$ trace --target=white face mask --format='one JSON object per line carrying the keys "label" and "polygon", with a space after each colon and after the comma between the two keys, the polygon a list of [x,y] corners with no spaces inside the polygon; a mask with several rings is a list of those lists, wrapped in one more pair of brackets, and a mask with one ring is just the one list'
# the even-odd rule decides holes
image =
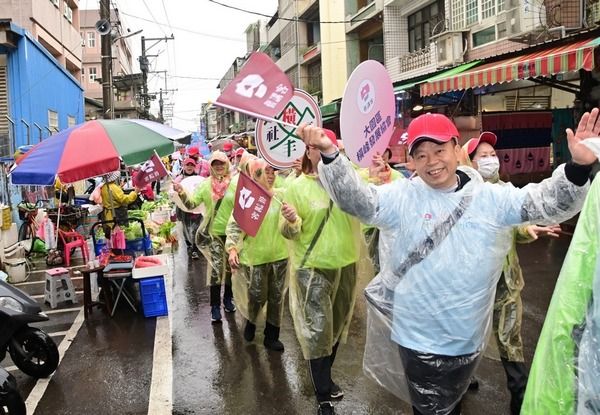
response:
{"label": "white face mask", "polygon": [[488,179],[492,178],[498,174],[499,170],[499,159],[494,156],[490,157],[483,157],[478,160],[477,159],[478,171],[484,179]]}

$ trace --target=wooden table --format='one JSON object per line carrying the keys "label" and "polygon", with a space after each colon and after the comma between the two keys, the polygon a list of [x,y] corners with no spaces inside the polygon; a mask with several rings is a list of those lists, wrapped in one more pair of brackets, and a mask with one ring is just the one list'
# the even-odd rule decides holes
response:
{"label": "wooden table", "polygon": [[[110,287],[107,280],[103,278],[104,266],[90,268],[86,266],[79,269],[83,277],[83,288],[84,310],[84,316],[87,320],[88,314],[93,313],[93,307],[96,306],[100,308],[104,308],[105,312],[110,315]],[[104,299],[104,303],[96,301],[92,301],[91,292],[91,274],[96,272],[100,278],[101,276],[102,285],[102,290]]]}

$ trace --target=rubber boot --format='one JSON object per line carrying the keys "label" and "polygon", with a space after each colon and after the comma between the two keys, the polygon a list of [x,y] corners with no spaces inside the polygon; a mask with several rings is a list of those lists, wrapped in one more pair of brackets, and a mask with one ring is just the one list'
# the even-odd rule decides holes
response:
{"label": "rubber boot", "polygon": [[251,322],[247,320],[246,319],[246,324],[245,326],[243,335],[245,340],[249,342],[253,341],[253,340],[255,336],[256,325]]}
{"label": "rubber boot", "polygon": [[265,336],[264,341],[264,346],[268,349],[275,351],[279,351],[284,352],[284,346],[279,340],[280,328],[273,325],[267,322],[264,332]]}

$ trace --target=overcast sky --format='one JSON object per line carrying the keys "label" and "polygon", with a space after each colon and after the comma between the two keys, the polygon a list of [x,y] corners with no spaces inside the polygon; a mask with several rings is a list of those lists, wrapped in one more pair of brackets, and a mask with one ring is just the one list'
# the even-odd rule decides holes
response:
{"label": "overcast sky", "polygon": [[[141,35],[147,38],[155,38],[174,35],[175,40],[161,43],[154,47],[148,54],[161,54],[152,63],[151,67],[156,71],[167,70],[169,76],[167,83],[169,89],[178,89],[170,98],[174,105],[174,115],[172,121],[174,127],[189,130],[196,130],[198,123],[197,119],[202,102],[215,99],[218,95],[217,84],[237,56],[243,56],[246,51],[245,29],[252,23],[265,18],[223,7],[205,0],[111,0],[119,8],[124,29],[130,28],[132,32],[143,29],[141,34],[130,38],[130,43],[134,58],[134,72],[139,72],[139,65],[137,59],[141,51]],[[222,3],[273,16],[277,8],[277,0],[218,0]],[[164,86],[164,74],[150,74],[149,91],[155,91]],[[91,9],[98,8],[98,0],[80,0],[80,9]],[[157,113],[158,103],[154,101],[151,112]],[[210,78],[208,79],[191,79],[183,77]],[[151,43],[147,42],[147,48]]]}

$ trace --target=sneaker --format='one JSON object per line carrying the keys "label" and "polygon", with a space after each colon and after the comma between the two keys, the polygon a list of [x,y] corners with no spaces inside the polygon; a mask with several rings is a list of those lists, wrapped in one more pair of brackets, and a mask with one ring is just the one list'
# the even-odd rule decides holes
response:
{"label": "sneaker", "polygon": [[332,382],[331,389],[331,394],[330,392],[331,399],[337,400],[342,399],[344,395],[344,391],[336,384]]}
{"label": "sneaker", "polygon": [[212,323],[220,323],[222,318],[220,308],[219,306],[212,306],[211,309],[211,319]]}
{"label": "sneaker", "polygon": [[232,313],[236,311],[236,307],[232,297],[227,297],[225,298],[223,298],[223,307],[226,313]]}
{"label": "sneaker", "polygon": [[322,402],[320,403],[318,408],[317,415],[335,415],[334,407],[333,406],[331,402],[325,401],[327,402]]}

